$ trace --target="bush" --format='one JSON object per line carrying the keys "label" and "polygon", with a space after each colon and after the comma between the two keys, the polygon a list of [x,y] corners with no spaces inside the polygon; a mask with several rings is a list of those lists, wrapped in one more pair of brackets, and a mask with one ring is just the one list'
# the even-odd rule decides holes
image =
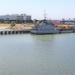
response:
{"label": "bush", "polygon": [[11,24],[11,27],[14,27],[15,25],[15,23],[13,21]]}

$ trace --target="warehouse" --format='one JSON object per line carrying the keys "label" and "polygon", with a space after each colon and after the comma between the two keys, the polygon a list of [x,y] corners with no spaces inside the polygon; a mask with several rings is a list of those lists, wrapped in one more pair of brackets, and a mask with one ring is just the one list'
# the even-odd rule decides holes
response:
{"label": "warehouse", "polygon": [[15,14],[9,15],[10,14],[6,15],[0,15],[0,19],[2,19],[6,21],[10,20],[8,21],[14,21],[18,19],[26,21],[24,20],[31,20],[31,16],[30,15],[22,14],[18,15],[20,14]]}

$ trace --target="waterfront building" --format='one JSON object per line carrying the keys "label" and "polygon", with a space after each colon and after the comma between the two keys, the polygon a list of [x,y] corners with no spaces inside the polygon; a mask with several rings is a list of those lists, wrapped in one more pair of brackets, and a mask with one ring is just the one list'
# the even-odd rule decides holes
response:
{"label": "waterfront building", "polygon": [[30,15],[22,14],[18,15],[20,14],[14,14],[10,15],[9,14],[5,15],[0,15],[0,19],[3,19],[5,21],[9,21],[7,20],[12,21],[16,21],[18,19],[25,21],[27,20],[31,20],[31,16]]}

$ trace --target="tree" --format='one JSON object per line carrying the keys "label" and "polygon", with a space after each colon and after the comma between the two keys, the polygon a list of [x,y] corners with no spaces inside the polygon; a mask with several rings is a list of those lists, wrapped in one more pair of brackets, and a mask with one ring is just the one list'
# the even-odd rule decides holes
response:
{"label": "tree", "polygon": [[3,23],[5,22],[4,19],[0,19],[0,22]]}
{"label": "tree", "polygon": [[13,22],[11,22],[11,27],[14,27],[15,25],[15,23]]}
{"label": "tree", "polygon": [[22,20],[19,18],[17,18],[16,21],[18,23],[22,23]]}

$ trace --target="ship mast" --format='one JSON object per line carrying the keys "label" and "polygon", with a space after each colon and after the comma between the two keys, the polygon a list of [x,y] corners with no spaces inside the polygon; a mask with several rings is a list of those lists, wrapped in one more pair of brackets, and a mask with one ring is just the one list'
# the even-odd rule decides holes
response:
{"label": "ship mast", "polygon": [[46,21],[46,11],[44,9],[44,18]]}

